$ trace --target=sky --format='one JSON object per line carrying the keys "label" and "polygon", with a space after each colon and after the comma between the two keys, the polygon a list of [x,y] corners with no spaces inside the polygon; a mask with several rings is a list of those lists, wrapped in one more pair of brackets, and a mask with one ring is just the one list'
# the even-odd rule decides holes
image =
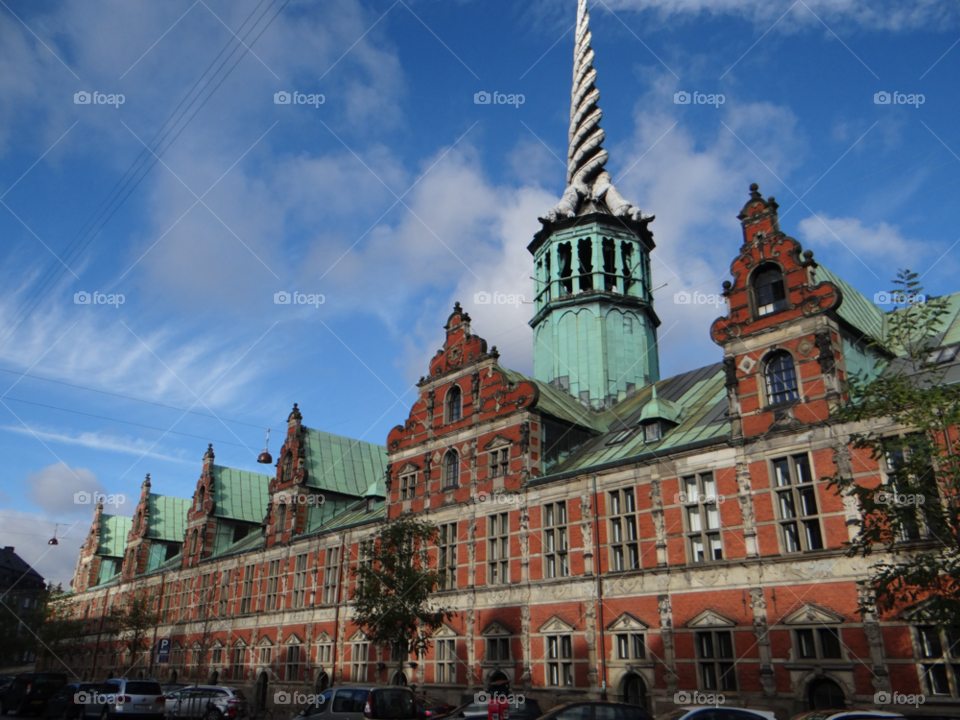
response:
{"label": "sky", "polygon": [[[104,0],[100,2],[0,0],[0,453],[0,537],[48,579],[67,585],[94,512],[82,493],[112,495],[108,513],[131,515],[147,472],[155,493],[192,497],[208,442],[221,465],[272,472],[256,462],[269,427],[275,457],[294,401],[310,427],[383,444],[390,428],[404,421],[456,300],[473,316],[473,330],[499,349],[503,365],[532,374],[531,304],[477,304],[478,292],[534,296],[528,244],[564,188],[576,0],[533,0],[527,3],[471,0]],[[753,181],[780,203],[781,228],[870,299],[889,288],[898,268],[915,269],[929,295],[958,292],[957,193],[960,186],[960,8],[926,0],[597,0],[589,2],[609,169],[624,197],[655,216],[652,261],[663,377],[720,361],[723,352],[709,338],[710,322],[725,312],[715,299],[743,240],[737,218]],[[280,305],[278,293],[293,293],[305,302]],[[512,103],[479,103],[485,92]],[[678,304],[681,291],[697,301]]]}

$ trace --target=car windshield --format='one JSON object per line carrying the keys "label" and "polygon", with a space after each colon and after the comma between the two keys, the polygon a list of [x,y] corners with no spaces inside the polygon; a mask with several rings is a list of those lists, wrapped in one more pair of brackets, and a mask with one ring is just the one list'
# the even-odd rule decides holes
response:
{"label": "car windshield", "polygon": [[136,695],[154,695],[158,696],[163,694],[160,687],[159,683],[155,682],[134,681],[126,683],[125,690],[125,694]]}

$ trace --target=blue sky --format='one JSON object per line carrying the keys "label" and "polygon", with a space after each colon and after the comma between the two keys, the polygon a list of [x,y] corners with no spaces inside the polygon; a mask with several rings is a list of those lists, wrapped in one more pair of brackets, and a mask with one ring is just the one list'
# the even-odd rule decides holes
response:
{"label": "blue sky", "polygon": [[[531,306],[476,305],[477,291],[533,294],[527,243],[564,188],[575,0],[507,2],[208,0],[34,3],[5,0],[0,10],[0,440],[5,461],[0,481],[0,536],[48,577],[67,583],[93,509],[73,502],[81,489],[127,495],[119,513],[130,514],[146,472],[156,492],[187,497],[193,493],[206,443],[213,442],[219,463],[252,470],[269,426],[275,453],[294,401],[310,426],[379,443],[406,415],[454,300],[460,300],[506,366],[532,372]],[[957,292],[956,195],[960,182],[959,11],[931,1],[598,0],[590,5],[609,168],[625,197],[656,217],[653,263],[664,376],[720,360],[707,332],[718,307],[674,303],[676,292],[718,293],[742,240],[736,217],[753,181],[781,204],[781,228],[871,298],[902,266],[918,270],[931,294]],[[319,306],[277,305],[275,292],[323,294]],[[323,94],[322,105],[275,104],[275,92]],[[676,92],[723,94],[723,105],[676,104]],[[122,306],[75,304],[79,291],[124,296]],[[519,106],[474,103],[481,91],[524,95]],[[876,104],[875,93],[923,94],[923,104]],[[74,103],[79,92],[124,95],[120,105]],[[46,545],[58,522],[61,544]]]}

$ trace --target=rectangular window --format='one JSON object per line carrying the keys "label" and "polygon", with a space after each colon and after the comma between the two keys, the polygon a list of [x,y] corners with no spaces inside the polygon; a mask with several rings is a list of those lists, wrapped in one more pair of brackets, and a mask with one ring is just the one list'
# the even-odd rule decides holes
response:
{"label": "rectangular window", "polygon": [[339,547],[333,547],[326,550],[326,558],[323,585],[323,604],[329,605],[335,603],[337,598],[337,590],[339,571]]}
{"label": "rectangular window", "polygon": [[438,550],[438,569],[445,573],[443,589],[455,589],[457,585],[457,523],[440,524],[437,538]]}
{"label": "rectangular window", "polygon": [[285,678],[289,683],[300,680],[301,645],[288,645],[286,652],[286,671]]}
{"label": "rectangular window", "polygon": [[243,614],[251,612],[252,608],[252,601],[254,590],[254,565],[247,565],[244,570],[243,579],[240,613]]}
{"label": "rectangular window", "polygon": [[496,449],[489,452],[489,459],[490,477],[497,477],[509,475],[509,447],[504,448]]}
{"label": "rectangular window", "polygon": [[544,504],[543,511],[543,540],[544,574],[546,578],[564,577],[569,575],[567,521],[566,502]]}
{"label": "rectangular window", "polygon": [[614,571],[634,570],[639,568],[639,557],[635,494],[632,488],[617,490],[609,492],[610,505],[609,512],[610,517],[609,521],[611,556],[611,566]]}
{"label": "rectangular window", "polygon": [[684,512],[690,557],[692,562],[701,563],[723,559],[720,517],[716,481],[713,473],[708,472],[682,477],[682,489],[679,498],[684,505]]}
{"label": "rectangular window", "polygon": [[278,598],[279,577],[281,560],[269,561],[266,586],[266,611],[270,611],[275,609],[279,609]]}
{"label": "rectangular window", "polygon": [[842,652],[838,628],[823,627],[825,628],[807,628],[795,630],[795,645],[797,652],[797,657],[801,659],[842,659]]}
{"label": "rectangular window", "polygon": [[307,564],[307,554],[301,554],[296,557],[293,590],[293,608],[299,608],[304,607],[306,603],[306,592],[308,579]]}
{"label": "rectangular window", "polygon": [[903,446],[888,453],[886,459],[886,471],[884,481],[887,488],[888,503],[893,502],[897,509],[895,515],[900,524],[899,532],[903,540],[921,540],[929,535],[925,520],[926,506],[911,501],[899,502],[898,496],[918,495],[918,489],[903,489],[909,486],[919,486],[920,494],[929,497],[938,495],[935,470],[930,459],[918,454],[916,448],[911,446],[909,434],[903,438]]}
{"label": "rectangular window", "polygon": [[367,682],[367,670],[369,647],[369,643],[353,643],[351,646],[351,679],[355,682]]}
{"label": "rectangular window", "polygon": [[700,687],[704,690],[712,690],[735,691],[737,687],[732,633],[728,631],[707,631],[695,633],[696,656],[698,660]]}
{"label": "rectangular window", "polygon": [[960,632],[942,632],[932,626],[922,626],[917,628],[917,642],[926,692],[933,696],[959,698],[960,692]]}
{"label": "rectangular window", "polygon": [[509,513],[504,513],[492,515],[487,518],[488,542],[489,584],[504,584],[510,582],[509,571],[509,559],[510,555],[509,538]]}
{"label": "rectangular window", "polygon": [[400,501],[413,499],[415,494],[416,473],[400,476]]}
{"label": "rectangular window", "polygon": [[435,682],[445,684],[456,684],[456,639],[437,640],[436,647]]}
{"label": "rectangular window", "polygon": [[485,660],[488,662],[501,662],[510,660],[510,642],[509,638],[501,637],[496,638],[488,638],[486,642],[486,651]]}
{"label": "rectangular window", "polygon": [[259,662],[261,665],[268,666],[272,663],[272,653],[273,647],[268,645],[259,648]]}
{"label": "rectangular window", "polygon": [[246,647],[235,647],[232,652],[231,661],[230,676],[232,680],[240,680],[244,679],[244,672],[246,661]]}
{"label": "rectangular window", "polygon": [[230,588],[230,581],[233,570],[226,570],[221,573],[221,586],[219,591],[218,602],[219,604],[218,613],[220,617],[227,617],[229,610]]}
{"label": "rectangular window", "polygon": [[781,535],[785,551],[789,553],[824,549],[819,514],[816,487],[807,454],[800,454],[772,460],[772,464],[777,507],[780,518]]}
{"label": "rectangular window", "polygon": [[643,634],[635,633],[624,633],[616,635],[617,647],[617,659],[622,660],[641,660],[646,659],[645,639]]}
{"label": "rectangular window", "polygon": [[568,635],[547,636],[547,677],[548,685],[560,687],[572,687],[574,683],[573,668],[572,638]]}

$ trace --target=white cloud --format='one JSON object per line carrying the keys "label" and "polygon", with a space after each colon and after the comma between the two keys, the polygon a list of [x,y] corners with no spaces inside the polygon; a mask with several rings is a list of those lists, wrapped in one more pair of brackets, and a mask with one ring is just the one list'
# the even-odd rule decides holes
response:
{"label": "white cloud", "polygon": [[899,227],[882,221],[870,227],[857,218],[836,218],[824,215],[806,217],[799,222],[799,234],[811,249],[828,249],[832,252],[842,252],[844,248],[872,268],[912,267],[932,256],[939,255],[938,244],[930,241],[922,241],[905,237]]}
{"label": "white cloud", "polygon": [[[27,497],[47,514],[58,518],[89,519],[92,511],[92,505],[88,503],[77,503],[74,496],[78,493],[86,493],[86,498],[99,494],[107,494],[107,489],[98,479],[95,473],[86,468],[78,467],[71,468],[62,463],[46,466],[37,473],[30,473],[27,477]],[[106,512],[114,513],[113,509]]]}
{"label": "white cloud", "polygon": [[163,454],[152,451],[155,442],[141,439],[116,436],[98,432],[82,432],[75,434],[42,430],[35,427],[25,428],[21,426],[0,426],[0,430],[12,432],[50,442],[81,446],[92,449],[133,455],[196,465],[196,461]]}

